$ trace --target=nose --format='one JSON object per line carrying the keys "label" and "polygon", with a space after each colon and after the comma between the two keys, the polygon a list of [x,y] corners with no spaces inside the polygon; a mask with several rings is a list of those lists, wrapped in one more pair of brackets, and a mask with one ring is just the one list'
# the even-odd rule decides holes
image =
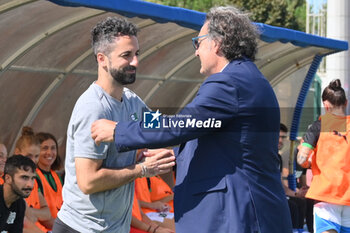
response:
{"label": "nose", "polygon": [[47,149],[46,152],[51,155],[52,154],[56,152],[56,148],[51,148],[51,147]]}
{"label": "nose", "polygon": [[132,59],[132,62],[131,60],[130,65],[135,66],[133,67],[138,67],[139,62],[138,58],[139,57],[135,55]]}
{"label": "nose", "polygon": [[33,189],[34,185],[35,179],[29,179],[26,185],[28,187],[26,188],[30,188]]}
{"label": "nose", "polygon": [[279,143],[282,143],[283,141],[282,137],[279,137]]}
{"label": "nose", "polygon": [[196,49],[195,52],[195,56],[199,57],[197,56],[199,56],[198,49]]}
{"label": "nose", "polygon": [[51,154],[51,150],[52,149],[48,148],[43,151],[43,155],[46,155]]}

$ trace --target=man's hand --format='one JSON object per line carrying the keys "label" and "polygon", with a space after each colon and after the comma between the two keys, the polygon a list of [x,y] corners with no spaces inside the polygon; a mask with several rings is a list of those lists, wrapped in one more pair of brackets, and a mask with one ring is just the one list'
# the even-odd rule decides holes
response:
{"label": "man's hand", "polygon": [[304,198],[309,188],[310,187],[304,186],[300,188],[296,193],[296,197]]}
{"label": "man's hand", "polygon": [[174,151],[172,149],[168,149],[162,148],[160,149],[146,149],[141,152],[143,152],[143,156],[147,157],[151,157],[160,153],[163,152],[174,156]]}
{"label": "man's hand", "polygon": [[148,150],[147,152],[143,152],[145,156],[140,165],[143,167],[145,173],[144,176],[147,177],[151,177],[159,174],[163,174],[171,171],[171,169],[175,164],[175,157],[173,151],[174,150],[164,149],[159,149],[155,150]]}
{"label": "man's hand", "polygon": [[141,162],[144,157],[145,157],[144,154],[148,149],[146,148],[142,149],[138,149],[136,153],[136,162]]}
{"label": "man's hand", "polygon": [[171,207],[166,203],[164,203],[160,201],[156,201],[151,203],[152,209],[154,209],[158,212],[167,212],[169,211]]}
{"label": "man's hand", "polygon": [[113,142],[114,138],[114,132],[117,122],[105,119],[101,119],[94,122],[91,127],[91,136],[97,145],[99,146],[101,142]]}

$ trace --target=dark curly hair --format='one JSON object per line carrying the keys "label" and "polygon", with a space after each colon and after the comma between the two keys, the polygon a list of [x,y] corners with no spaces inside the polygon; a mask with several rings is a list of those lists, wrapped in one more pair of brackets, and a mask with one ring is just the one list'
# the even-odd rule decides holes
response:
{"label": "dark curly hair", "polygon": [[337,107],[343,106],[347,103],[347,99],[345,93],[345,92],[341,85],[341,81],[338,79],[334,79],[336,80],[331,81],[327,87],[324,90],[322,94],[322,101],[328,101],[333,105]]}
{"label": "dark curly hair", "polygon": [[96,57],[99,52],[109,55],[113,47],[114,43],[114,39],[119,36],[137,36],[137,30],[138,32],[137,26],[123,18],[113,17],[108,17],[100,22],[91,30],[91,34],[92,46],[95,56]]}
{"label": "dark curly hair", "polygon": [[12,177],[14,177],[14,175],[17,171],[17,169],[28,171],[30,170],[34,173],[35,173],[36,167],[35,163],[29,158],[22,155],[13,155],[7,159],[4,170],[4,174],[6,175],[7,174],[11,176]]}
{"label": "dark curly hair", "polygon": [[209,22],[208,27],[208,32],[209,38],[213,39],[220,42],[221,44],[220,48],[224,55],[229,61],[237,59],[244,57],[248,58],[254,61],[257,50],[257,40],[259,33],[257,28],[250,20],[247,14],[243,13],[234,7],[230,6],[222,7],[214,7],[210,9],[206,16],[206,22]]}

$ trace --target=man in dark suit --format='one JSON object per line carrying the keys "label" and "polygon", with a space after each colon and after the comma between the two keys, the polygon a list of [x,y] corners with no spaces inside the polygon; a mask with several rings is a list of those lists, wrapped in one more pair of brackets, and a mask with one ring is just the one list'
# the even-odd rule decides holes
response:
{"label": "man in dark suit", "polygon": [[[103,141],[114,141],[113,134],[114,133],[117,150],[124,151],[139,148],[154,148],[180,144],[176,153],[177,171],[174,202],[175,210],[176,231],[181,233],[185,232],[254,233],[288,233],[292,232],[289,210],[281,183],[278,167],[279,107],[274,93],[269,83],[253,63],[257,49],[257,30],[246,15],[231,7],[215,7],[208,12],[205,22],[197,37],[192,39],[196,55],[201,61],[201,73],[208,77],[201,86],[196,97],[178,114],[189,118],[174,117],[170,118],[163,117],[163,129],[146,130],[141,122],[115,122],[104,120],[96,121],[92,126],[92,136],[97,144]],[[178,122],[177,127],[171,124],[164,127],[165,122]]]}

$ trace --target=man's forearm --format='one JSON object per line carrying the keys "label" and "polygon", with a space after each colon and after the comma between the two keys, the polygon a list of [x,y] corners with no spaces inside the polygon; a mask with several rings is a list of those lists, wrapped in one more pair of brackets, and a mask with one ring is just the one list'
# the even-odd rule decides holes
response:
{"label": "man's forearm", "polygon": [[37,220],[45,221],[50,219],[51,217],[51,215],[50,210],[48,206],[44,206],[39,209],[31,208],[31,210],[32,214],[36,216],[39,219]]}
{"label": "man's forearm", "polygon": [[108,168],[103,168],[102,166],[103,160],[84,158],[76,158],[75,162],[77,181],[79,187],[83,193],[88,194],[114,189],[131,182],[136,178],[144,176],[148,177],[169,172],[175,164],[175,157],[173,154],[172,150],[163,149],[149,152],[147,156],[143,159],[141,164],[131,165],[127,167],[118,169]]}
{"label": "man's forearm", "polygon": [[115,189],[133,181],[135,178],[141,177],[142,169],[140,165],[135,165],[135,164],[128,167],[120,169],[116,169],[102,168],[98,169],[94,175],[84,182],[78,182],[80,189],[86,194],[91,194],[104,191]]}

